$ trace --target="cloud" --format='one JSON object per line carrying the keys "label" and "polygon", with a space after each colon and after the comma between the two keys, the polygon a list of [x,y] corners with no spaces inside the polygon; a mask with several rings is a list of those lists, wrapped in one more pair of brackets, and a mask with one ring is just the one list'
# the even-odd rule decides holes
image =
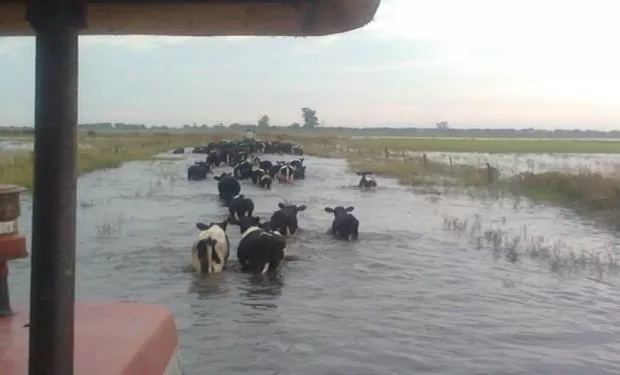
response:
{"label": "cloud", "polygon": [[391,39],[395,38],[462,41],[466,40],[491,41],[522,40],[535,41],[540,40],[579,39],[600,38],[602,34],[617,37],[620,27],[616,20],[617,0],[570,1],[564,0],[507,0],[503,1],[487,0],[435,0],[431,1],[409,0],[389,0],[381,4],[375,20],[365,28],[364,32]]}

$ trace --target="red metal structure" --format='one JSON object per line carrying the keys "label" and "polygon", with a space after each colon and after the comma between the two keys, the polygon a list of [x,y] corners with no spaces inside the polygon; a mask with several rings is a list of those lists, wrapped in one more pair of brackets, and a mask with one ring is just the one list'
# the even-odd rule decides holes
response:
{"label": "red metal structure", "polygon": [[[27,370],[30,375],[72,375],[77,371],[90,375],[112,375],[121,374],[158,375],[170,371],[170,357],[177,344],[176,330],[170,314],[161,308],[146,305],[75,303],[76,198],[77,182],[76,168],[78,81],[78,34],[136,34],[210,36],[219,35],[294,36],[326,35],[356,29],[371,21],[381,0],[0,0],[0,36],[23,35],[36,35],[35,133],[30,317],[20,313],[11,316],[6,279],[6,261],[26,255],[24,242],[12,232],[12,251],[0,249],[0,370],[3,375],[22,375]],[[20,215],[17,210],[17,215],[7,214],[7,221],[14,220]],[[0,198],[16,194],[0,190]],[[158,356],[165,359],[165,363],[151,360]],[[93,332],[91,327],[101,325],[100,332]],[[80,351],[80,356],[74,359],[74,350]],[[82,345],[94,345],[90,351]],[[24,348],[29,341],[27,356]]]}

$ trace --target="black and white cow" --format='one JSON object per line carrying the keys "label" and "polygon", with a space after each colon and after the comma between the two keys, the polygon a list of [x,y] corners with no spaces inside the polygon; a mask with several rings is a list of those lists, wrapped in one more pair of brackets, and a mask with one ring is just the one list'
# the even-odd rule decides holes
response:
{"label": "black and white cow", "polygon": [[251,198],[246,198],[242,193],[231,200],[228,207],[229,211],[230,217],[235,218],[235,213],[237,219],[241,219],[244,216],[252,216],[254,209],[254,204]]}
{"label": "black and white cow", "polygon": [[283,203],[279,203],[278,205],[280,209],[276,211],[272,214],[270,222],[271,229],[277,231],[283,235],[286,236],[294,234],[298,228],[298,224],[297,213],[305,210],[307,206],[303,205],[295,206],[297,205],[288,205]]}
{"label": "black and white cow", "polygon": [[222,272],[229,258],[230,252],[230,244],[229,239],[226,233],[227,221],[219,223],[214,223],[206,224],[197,222],[196,227],[199,231],[198,237],[192,246],[191,259],[192,268],[197,273],[217,273]]}
{"label": "black and white cow", "polygon": [[286,240],[280,233],[273,231],[269,232],[264,230],[259,227],[260,217],[245,216],[239,220],[232,218],[228,219],[231,224],[239,226],[242,235],[238,245],[237,255],[242,271],[258,274],[277,271],[286,256]]}
{"label": "black and white cow", "polygon": [[362,189],[367,189],[374,188],[378,185],[376,181],[372,175],[372,172],[357,172],[356,174],[360,176],[361,176],[358,186]]}
{"label": "black and white cow", "polygon": [[251,178],[254,184],[258,185],[259,187],[268,189],[270,188],[272,183],[272,179],[270,175],[262,169],[256,169],[252,171],[252,175]]}
{"label": "black and white cow", "polygon": [[234,166],[233,170],[233,174],[236,179],[241,180],[247,179],[251,177],[252,175],[252,164],[249,160],[244,160]]}
{"label": "black and white cow", "polygon": [[187,176],[188,180],[193,180],[197,181],[206,179],[208,173],[211,173],[211,165],[206,162],[195,162],[195,164],[188,167],[187,172]]}
{"label": "black and white cow", "polygon": [[334,214],[334,219],[332,223],[331,232],[334,237],[346,240],[358,240],[359,222],[351,213],[354,209],[353,205],[346,208],[342,206],[337,206],[335,207],[325,207],[326,212]]}
{"label": "black and white cow", "polygon": [[289,162],[289,166],[290,165],[294,168],[294,172],[293,175],[294,179],[305,179],[305,176],[306,166],[303,165],[304,160],[303,156],[302,158]]}
{"label": "black and white cow", "polygon": [[295,172],[296,168],[291,165],[287,163],[287,164],[282,165],[276,175],[277,180],[281,183],[285,183],[289,184],[293,182]]}
{"label": "black and white cow", "polygon": [[229,173],[223,173],[219,176],[215,176],[214,179],[218,181],[218,185],[217,187],[220,199],[224,201],[227,206],[232,199],[240,193],[241,187],[238,181]]}

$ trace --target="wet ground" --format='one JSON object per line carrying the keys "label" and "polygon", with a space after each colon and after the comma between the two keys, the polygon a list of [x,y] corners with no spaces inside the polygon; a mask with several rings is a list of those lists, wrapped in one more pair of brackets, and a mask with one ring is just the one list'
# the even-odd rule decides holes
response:
{"label": "wet ground", "polygon": [[[376,192],[360,192],[354,188],[358,178],[347,172],[344,161],[306,157],[307,179],[286,187],[275,183],[271,191],[261,191],[248,181],[243,183],[243,193],[255,199],[256,214],[267,218],[283,200],[309,207],[298,216],[302,230],[289,243],[288,250],[302,259],[284,265],[277,278],[259,280],[247,275],[231,272],[201,278],[185,271],[196,232],[195,222],[222,220],[226,212],[216,199],[216,181],[187,182],[184,171],[195,156],[181,156],[176,160],[129,163],[118,169],[95,172],[79,178],[78,297],[82,299],[102,298],[159,303],[173,310],[179,330],[187,374],[295,374],[299,375],[338,374],[380,375],[397,374],[620,374],[620,297],[614,275],[605,274],[605,283],[593,281],[593,272],[588,266],[572,269],[552,266],[548,258],[528,256],[526,250],[518,260],[497,255],[498,250],[476,241],[472,223],[480,221],[481,232],[499,228],[527,240],[538,238],[578,249],[617,249],[617,238],[565,211],[519,202],[473,200],[464,196],[418,195],[388,179],[379,179],[380,186]],[[325,206],[353,205],[361,223],[358,243],[341,243],[324,234],[333,217],[323,211]],[[25,300],[29,287],[29,259],[12,262],[10,279],[13,300]],[[29,233],[31,204],[24,198],[22,231]],[[229,228],[234,261],[239,232],[236,227]]]}

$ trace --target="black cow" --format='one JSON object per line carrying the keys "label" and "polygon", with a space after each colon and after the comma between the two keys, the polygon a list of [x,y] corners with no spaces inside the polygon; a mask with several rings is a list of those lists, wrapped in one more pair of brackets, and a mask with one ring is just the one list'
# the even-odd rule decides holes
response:
{"label": "black cow", "polygon": [[298,228],[298,224],[297,213],[306,209],[306,205],[295,206],[297,205],[287,205],[283,203],[279,203],[278,205],[280,209],[274,212],[271,217],[271,228],[285,236],[294,234]]}
{"label": "black cow", "polygon": [[222,199],[226,205],[230,204],[231,200],[240,193],[241,187],[238,181],[229,173],[223,173],[219,176],[215,176],[214,179],[218,181],[218,186],[217,186],[220,199]]}
{"label": "black cow", "polygon": [[232,218],[228,219],[230,224],[239,226],[242,235],[238,245],[237,255],[242,271],[258,274],[263,274],[267,272],[274,272],[278,270],[286,255],[286,242],[284,237],[280,234],[276,232],[269,232],[264,230],[259,227],[260,217],[245,216],[239,220]]}
{"label": "black cow", "polygon": [[228,207],[229,211],[230,217],[235,218],[235,213],[238,220],[245,216],[252,216],[254,208],[254,203],[250,198],[246,198],[241,194],[231,200]]}
{"label": "black cow", "polygon": [[329,207],[325,207],[326,212],[334,214],[334,219],[332,223],[331,232],[334,237],[346,240],[357,240],[359,227],[359,222],[351,213],[354,209],[353,205],[346,208],[342,206],[337,206],[333,208]]}
{"label": "black cow", "polygon": [[253,183],[259,186],[259,187],[268,189],[271,187],[272,179],[270,175],[263,170],[261,169],[257,169],[252,171],[252,176],[251,176]]}
{"label": "black cow", "polygon": [[223,161],[221,156],[221,152],[219,150],[213,149],[214,150],[210,150],[208,155],[206,159],[207,163],[214,165],[214,166],[219,167]]}
{"label": "black cow", "polygon": [[361,176],[361,178],[358,185],[360,189],[368,189],[373,188],[377,186],[377,183],[375,179],[371,176],[373,172],[357,172],[356,174],[360,176]]}
{"label": "black cow", "polygon": [[183,148],[177,148],[172,151],[172,154],[183,154],[185,153],[185,149]]}
{"label": "black cow", "polygon": [[207,174],[211,172],[211,165],[205,162],[195,162],[195,164],[188,167],[187,172],[187,176],[188,180],[203,180],[207,178]]}
{"label": "black cow", "polygon": [[280,161],[278,161],[270,167],[268,171],[269,171],[269,173],[272,178],[276,178],[276,177],[280,171],[280,169],[287,163]]}
{"label": "black cow", "polygon": [[304,160],[303,156],[302,158],[289,162],[288,164],[294,168],[293,175],[294,179],[305,179],[305,176],[306,166],[303,165]]}
{"label": "black cow", "polygon": [[236,164],[233,170],[233,174],[236,179],[241,180],[247,179],[251,177],[252,175],[252,165],[249,161],[245,160],[241,162],[237,164]]}

